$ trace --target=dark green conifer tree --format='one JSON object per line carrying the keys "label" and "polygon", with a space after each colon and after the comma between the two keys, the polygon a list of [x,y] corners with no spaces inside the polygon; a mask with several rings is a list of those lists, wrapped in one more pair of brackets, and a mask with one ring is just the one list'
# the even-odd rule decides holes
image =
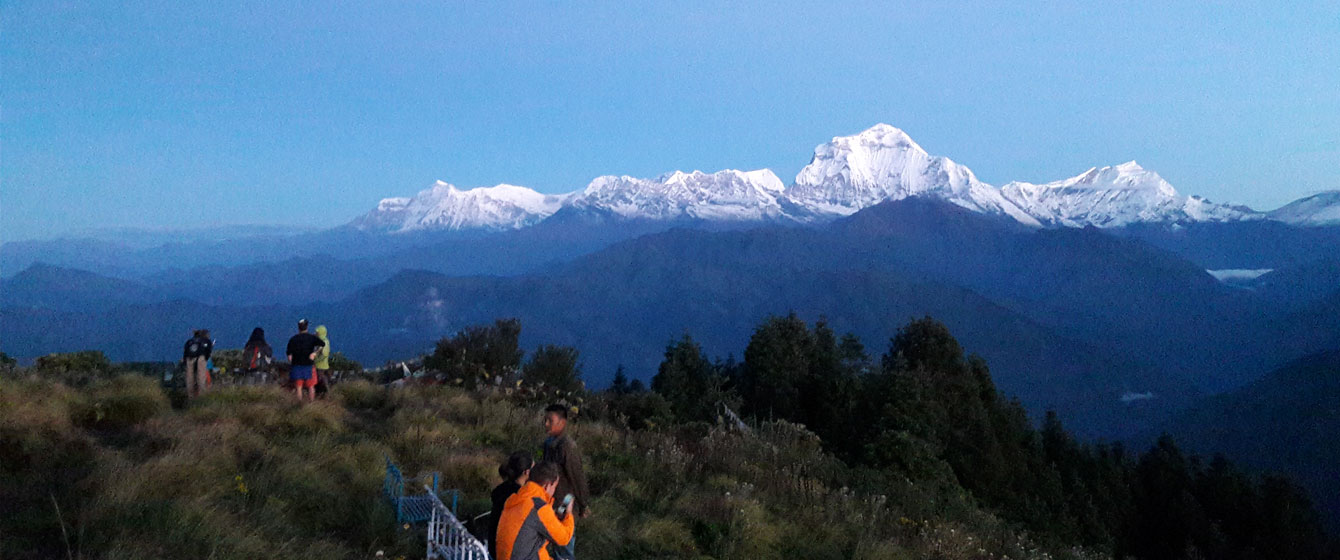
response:
{"label": "dark green conifer tree", "polygon": [[610,388],[610,392],[616,395],[621,395],[629,393],[628,380],[624,367],[621,363],[617,368]]}
{"label": "dark green conifer tree", "polygon": [[666,399],[674,416],[682,421],[709,421],[715,418],[717,406],[722,403],[733,406],[733,401],[724,389],[725,379],[717,373],[716,368],[703,354],[700,346],[686,333],[680,340],[667,346],[663,360],[656,375],[652,378],[652,390]]}
{"label": "dark green conifer tree", "polygon": [[806,324],[793,312],[784,317],[773,316],[764,321],[755,331],[745,351],[741,390],[746,402],[744,413],[763,419],[775,418],[801,421],[803,414],[801,399],[802,385],[810,372],[810,361],[813,351],[813,339]]}

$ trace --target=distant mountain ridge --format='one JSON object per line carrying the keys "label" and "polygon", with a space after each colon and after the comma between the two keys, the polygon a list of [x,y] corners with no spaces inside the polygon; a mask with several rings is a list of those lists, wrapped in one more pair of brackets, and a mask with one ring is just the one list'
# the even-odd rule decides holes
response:
{"label": "distant mountain ridge", "polygon": [[398,232],[432,230],[503,230],[529,227],[564,209],[624,219],[673,221],[814,223],[830,221],[879,203],[915,196],[938,198],[978,213],[1005,216],[1032,227],[1087,227],[1114,228],[1140,224],[1174,224],[1274,220],[1302,226],[1340,224],[1340,192],[1313,195],[1270,213],[1181,194],[1155,172],[1130,161],[1119,165],[1092,168],[1072,178],[1040,184],[1017,181],[998,187],[980,181],[970,168],[942,156],[932,156],[901,129],[882,123],[854,135],[835,137],[815,148],[811,159],[788,187],[770,170],[741,171],[729,169],[713,173],[673,171],[651,179],[622,176],[599,176],[581,191],[549,196],[524,187],[508,185],[461,190],[441,181],[412,198],[383,198],[378,207],[351,223],[356,229]]}
{"label": "distant mountain ridge", "polygon": [[[234,345],[256,325],[286,333],[294,317],[317,317],[339,335],[345,353],[367,363],[421,354],[437,339],[467,325],[515,315],[526,325],[525,344],[541,340],[580,348],[591,383],[602,384],[620,363],[642,378],[654,371],[664,343],[688,330],[712,352],[743,346],[752,327],[769,314],[794,310],[809,318],[827,317],[838,330],[851,330],[871,341],[886,340],[901,321],[928,313],[950,324],[972,350],[988,358],[1004,386],[1031,406],[1063,409],[1082,433],[1101,436],[1148,424],[1204,391],[1219,391],[1249,382],[1252,375],[1340,340],[1340,327],[1306,314],[1331,304],[1315,302],[1333,274],[1330,268],[1301,269],[1271,294],[1223,285],[1198,265],[1138,241],[1093,228],[1036,228],[1002,215],[985,215],[934,197],[918,196],[884,203],[816,227],[697,228],[642,229],[602,238],[588,237],[591,231],[556,222],[424,250],[424,260],[300,261],[207,274],[219,282],[178,284],[184,276],[145,286],[158,294],[102,304],[103,295],[134,286],[83,280],[80,271],[38,270],[17,279],[30,286],[1,285],[0,321],[4,351],[25,360],[52,351],[104,348],[117,359],[138,360],[169,358],[181,333],[206,324]],[[462,266],[493,266],[487,259],[537,259],[575,243],[587,245],[550,264],[510,273],[461,275]],[[320,270],[319,298],[272,296],[296,270]],[[59,307],[38,282],[86,288],[63,295]],[[415,262],[431,262],[456,277],[412,269]],[[1122,400],[1125,395],[1150,395],[1135,405]],[[190,286],[197,292],[188,300],[175,296]],[[539,252],[529,257],[520,251],[533,245]],[[356,283],[338,278],[345,273],[360,277]],[[613,222],[640,228],[646,221]]]}

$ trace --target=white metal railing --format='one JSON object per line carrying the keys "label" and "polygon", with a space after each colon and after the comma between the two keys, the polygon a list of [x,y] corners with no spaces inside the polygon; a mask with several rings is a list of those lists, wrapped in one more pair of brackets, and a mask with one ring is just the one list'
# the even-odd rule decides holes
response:
{"label": "white metal railing", "polygon": [[448,507],[444,505],[428,486],[424,486],[432,498],[433,509],[427,528],[427,559],[432,560],[438,559],[447,560],[489,560],[488,549],[472,535],[465,528]]}

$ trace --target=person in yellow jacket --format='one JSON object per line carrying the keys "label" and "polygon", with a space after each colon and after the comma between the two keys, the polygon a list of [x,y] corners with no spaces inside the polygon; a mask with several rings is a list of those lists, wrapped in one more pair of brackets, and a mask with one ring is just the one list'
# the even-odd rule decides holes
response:
{"label": "person in yellow jacket", "polygon": [[329,376],[331,348],[326,325],[320,325],[315,330],[316,336],[321,340],[324,345],[320,348],[314,361],[314,374],[317,385],[322,386],[320,392],[323,394],[329,390],[330,384]]}
{"label": "person in yellow jacket", "polygon": [[560,518],[554,509],[554,493],[558,485],[559,467],[552,463],[542,463],[532,468],[528,482],[506,501],[497,528],[497,560],[551,560],[546,547],[550,542],[559,547],[566,546],[574,534],[574,515],[568,514]]}

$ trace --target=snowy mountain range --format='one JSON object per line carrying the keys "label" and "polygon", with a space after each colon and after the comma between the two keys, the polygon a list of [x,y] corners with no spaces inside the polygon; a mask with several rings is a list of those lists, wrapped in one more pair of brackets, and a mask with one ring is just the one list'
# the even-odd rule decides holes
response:
{"label": "snowy mountain range", "polygon": [[1000,188],[980,181],[970,169],[943,156],[932,156],[902,130],[884,123],[856,135],[836,138],[815,148],[812,158],[788,187],[770,170],[725,170],[713,173],[675,171],[651,179],[622,176],[598,176],[581,191],[549,196],[525,187],[506,185],[462,190],[440,181],[411,198],[389,198],[350,225],[363,230],[398,232],[426,230],[510,230],[534,225],[563,209],[615,218],[660,221],[693,220],[716,222],[825,222],[885,201],[914,197],[934,197],[978,213],[1001,215],[1033,227],[1120,227],[1138,223],[1218,222],[1269,219],[1300,225],[1340,224],[1340,192],[1323,193],[1294,202],[1269,214],[1178,193],[1163,177],[1132,162],[1092,169],[1068,179],[1042,184],[1013,181]]}

